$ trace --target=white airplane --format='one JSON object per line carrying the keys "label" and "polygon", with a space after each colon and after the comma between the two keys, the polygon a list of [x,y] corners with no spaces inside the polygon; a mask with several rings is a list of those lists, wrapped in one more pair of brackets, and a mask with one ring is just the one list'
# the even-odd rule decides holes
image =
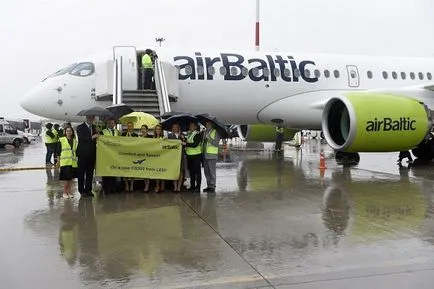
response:
{"label": "white airplane", "polygon": [[[348,152],[398,151],[418,148],[416,153],[427,158],[432,158],[429,148],[424,145],[431,128],[431,111],[434,107],[434,59],[335,55],[254,52],[208,51],[204,50],[178,51],[160,48],[155,48],[155,76],[160,102],[166,100],[166,106],[160,112],[171,110],[189,112],[194,114],[207,113],[217,116],[223,123],[241,125],[240,134],[249,139],[246,133],[250,131],[251,139],[262,140],[274,140],[274,129],[277,125],[294,130],[322,130],[329,145],[337,151]],[[96,106],[106,107],[120,100],[112,96],[120,74],[123,91],[137,91],[139,84],[139,62],[145,50],[132,47],[114,47],[113,50],[78,61],[46,78],[25,96],[21,102],[22,107],[33,114],[48,118],[69,121],[78,121],[83,119],[76,116],[80,110]],[[114,70],[117,62],[122,69]]]}

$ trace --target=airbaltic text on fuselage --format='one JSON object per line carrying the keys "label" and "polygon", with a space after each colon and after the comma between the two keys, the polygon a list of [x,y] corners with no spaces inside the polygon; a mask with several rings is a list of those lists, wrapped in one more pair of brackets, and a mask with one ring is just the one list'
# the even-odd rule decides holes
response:
{"label": "airbaltic text on fuselage", "polygon": [[248,78],[253,81],[277,81],[277,77],[287,82],[298,82],[300,78],[305,81],[310,83],[317,82],[319,77],[314,76],[315,62],[308,60],[296,61],[292,56],[270,55],[265,55],[265,58],[251,58],[247,59],[243,56],[239,54],[229,53],[220,53],[220,55],[215,57],[202,56],[201,52],[196,52],[194,57],[188,56],[174,56],[175,65],[179,67],[179,80],[213,80],[217,69],[224,69],[224,80],[239,81]]}
{"label": "airbaltic text on fuselage", "polygon": [[372,121],[367,121],[366,126],[366,131],[370,132],[375,131],[401,131],[416,130],[416,120],[412,120],[408,117],[399,117],[401,118],[395,120],[391,118],[384,118],[379,120],[376,118]]}

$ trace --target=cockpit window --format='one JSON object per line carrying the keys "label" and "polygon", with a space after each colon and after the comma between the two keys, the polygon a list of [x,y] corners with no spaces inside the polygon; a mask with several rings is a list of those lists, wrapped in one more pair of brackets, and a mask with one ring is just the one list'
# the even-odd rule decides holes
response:
{"label": "cockpit window", "polygon": [[43,81],[49,78],[51,78],[65,74],[69,72],[76,66],[77,66],[77,63],[75,63],[70,65],[65,68],[61,69],[45,78]]}
{"label": "cockpit window", "polygon": [[75,76],[79,76],[84,77],[88,76],[94,73],[94,64],[89,62],[85,62],[83,63],[79,63],[68,73]]}

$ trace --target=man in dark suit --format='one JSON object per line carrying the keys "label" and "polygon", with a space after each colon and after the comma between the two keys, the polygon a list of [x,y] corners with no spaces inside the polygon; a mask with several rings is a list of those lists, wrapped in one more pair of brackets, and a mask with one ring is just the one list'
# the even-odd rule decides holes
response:
{"label": "man in dark suit", "polygon": [[86,116],[86,121],[77,127],[78,147],[77,146],[78,168],[78,185],[79,193],[84,197],[93,197],[92,188],[93,174],[95,166],[96,156],[96,140],[98,136],[96,126],[92,124],[95,118],[94,116]]}

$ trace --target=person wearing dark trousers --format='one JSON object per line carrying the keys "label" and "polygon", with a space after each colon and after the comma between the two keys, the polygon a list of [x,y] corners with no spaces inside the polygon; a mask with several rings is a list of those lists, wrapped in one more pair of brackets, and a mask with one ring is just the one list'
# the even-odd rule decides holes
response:
{"label": "person wearing dark trousers", "polygon": [[57,145],[57,141],[56,136],[52,129],[53,127],[52,123],[48,123],[47,125],[46,123],[46,131],[44,139],[45,144],[47,149],[45,163],[46,161],[46,165],[52,165],[55,164],[51,162],[51,159],[54,153],[55,153],[55,149]]}
{"label": "person wearing dark trousers", "polygon": [[276,128],[276,138],[275,147],[275,151],[280,152],[281,150],[284,137],[284,128],[283,128],[279,126],[277,127]]}
{"label": "person wearing dark trousers", "polygon": [[[138,136],[134,131],[134,125],[132,122],[128,122],[127,125],[127,131],[123,132],[122,135],[122,136],[131,137],[138,137]],[[125,191],[128,192],[134,192],[134,178],[124,178],[125,187]]]}
{"label": "person wearing dark trousers", "polygon": [[185,163],[184,160],[185,150],[184,146],[186,140],[184,135],[180,130],[180,125],[176,123],[172,125],[172,129],[170,133],[168,135],[168,139],[174,139],[181,140],[182,145],[183,145],[181,153],[181,154],[180,174],[178,180],[174,180],[173,183],[174,189],[173,187],[173,192],[179,192],[181,191],[181,187],[183,183],[183,179],[184,175],[183,175]]}
{"label": "person wearing dark trousers", "polygon": [[186,141],[185,149],[187,157],[187,164],[190,176],[190,186],[189,191],[196,192],[200,193],[201,181],[201,174],[202,152],[202,136],[198,129],[198,123],[192,122],[189,126],[189,130],[187,134]]}
{"label": "person wearing dark trousers", "polygon": [[[112,177],[104,176],[102,178],[102,188],[105,195],[116,192],[116,177]],[[108,136],[121,136],[120,132],[116,129],[116,121],[113,117],[107,121],[107,128],[103,129],[100,133],[101,135]]]}
{"label": "person wearing dark trousers", "polygon": [[59,140],[61,136],[62,138],[63,136],[63,131],[60,130],[60,128],[59,124],[54,124],[53,129],[53,133],[55,136],[56,140],[56,144],[54,147],[54,155],[53,153],[54,159],[54,164],[58,165],[59,164],[60,146]]}
{"label": "person wearing dark trousers", "polygon": [[143,89],[152,89],[153,83],[154,70],[153,66],[152,55],[152,50],[150,49],[146,49],[145,53],[142,57],[142,65],[143,85]]}
{"label": "person wearing dark trousers", "polygon": [[96,141],[98,134],[96,131],[96,127],[92,124],[94,120],[94,116],[86,116],[86,122],[82,123],[77,127],[78,145],[77,149],[78,165],[78,189],[80,194],[84,197],[93,197],[92,188],[92,184],[96,158]]}
{"label": "person wearing dark trousers", "polygon": [[216,165],[217,163],[220,138],[221,138],[217,130],[213,127],[213,123],[210,121],[206,121],[206,130],[204,134],[203,143],[203,159],[204,171],[207,183],[207,187],[202,191],[211,193],[215,192],[216,184]]}

